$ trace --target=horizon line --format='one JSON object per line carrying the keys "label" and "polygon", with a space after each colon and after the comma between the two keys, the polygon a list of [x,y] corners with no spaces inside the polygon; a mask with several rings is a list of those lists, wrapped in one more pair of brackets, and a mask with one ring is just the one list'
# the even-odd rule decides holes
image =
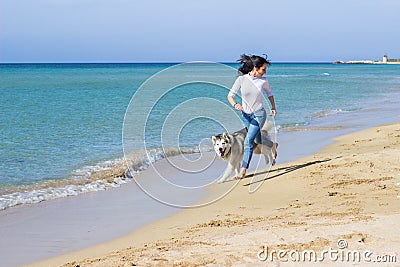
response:
{"label": "horizon line", "polygon": [[[53,61],[43,62],[0,62],[0,64],[178,64],[196,62],[211,62],[225,64],[239,64],[238,62],[220,61],[205,61],[199,60],[197,61],[134,61],[130,62],[124,61],[106,61],[102,62],[98,61],[59,61],[51,62]],[[283,64],[296,64],[305,63],[303,64],[312,63],[316,64],[321,63],[333,63],[333,61],[279,61],[275,61],[277,62],[272,62],[272,64],[278,63]]]}

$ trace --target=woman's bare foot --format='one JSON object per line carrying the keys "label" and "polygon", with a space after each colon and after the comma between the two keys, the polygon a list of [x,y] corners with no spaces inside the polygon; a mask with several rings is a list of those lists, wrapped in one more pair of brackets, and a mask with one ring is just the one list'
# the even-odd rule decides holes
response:
{"label": "woman's bare foot", "polygon": [[241,168],[240,172],[239,173],[235,178],[237,179],[241,179],[245,178],[247,169],[245,168]]}

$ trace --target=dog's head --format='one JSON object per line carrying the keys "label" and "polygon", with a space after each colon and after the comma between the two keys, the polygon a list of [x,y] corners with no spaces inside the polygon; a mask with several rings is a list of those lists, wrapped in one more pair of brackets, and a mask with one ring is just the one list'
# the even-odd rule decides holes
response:
{"label": "dog's head", "polygon": [[215,136],[212,136],[212,140],[215,152],[220,158],[224,158],[225,155],[230,152],[231,146],[230,140],[229,136],[225,133],[223,133],[223,134]]}

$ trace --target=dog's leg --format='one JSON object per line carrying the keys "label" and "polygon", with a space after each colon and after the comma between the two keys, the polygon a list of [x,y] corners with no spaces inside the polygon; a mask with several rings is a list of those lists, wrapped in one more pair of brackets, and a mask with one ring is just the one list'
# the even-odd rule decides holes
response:
{"label": "dog's leg", "polygon": [[272,149],[272,154],[273,166],[276,162],[276,159],[278,154],[277,153],[278,143],[274,143]]}
{"label": "dog's leg", "polygon": [[273,158],[272,149],[267,146],[265,146],[263,145],[261,149],[262,153],[264,156],[265,164],[268,166],[270,164],[273,166],[275,163]]}
{"label": "dog's leg", "polygon": [[237,176],[240,172],[240,165],[238,164],[237,166],[239,167],[235,168],[235,175]]}
{"label": "dog's leg", "polygon": [[276,163],[277,151],[278,144],[277,143],[273,143],[273,146],[267,151],[263,152],[263,153],[265,157],[265,162],[268,166],[268,162],[269,164],[270,162],[273,167]]}
{"label": "dog's leg", "polygon": [[271,161],[271,155],[269,152],[268,154],[264,154],[265,165],[266,163],[267,167]]}
{"label": "dog's leg", "polygon": [[219,183],[221,183],[227,180],[232,172],[234,171],[234,166],[231,165],[231,163],[228,163],[228,165],[224,173],[222,178],[217,181]]}

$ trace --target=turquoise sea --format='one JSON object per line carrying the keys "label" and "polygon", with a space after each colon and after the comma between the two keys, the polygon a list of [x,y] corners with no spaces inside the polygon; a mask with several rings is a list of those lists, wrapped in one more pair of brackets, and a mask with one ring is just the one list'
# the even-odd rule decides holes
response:
{"label": "turquoise sea", "polygon": [[[26,203],[31,203],[119,186],[130,179],[118,179],[104,181],[107,177],[97,176],[93,178],[93,173],[109,169],[120,161],[123,155],[122,140],[122,131],[125,113],[132,97],[145,81],[160,71],[175,65],[171,63],[121,64],[0,64],[0,209]],[[267,77],[276,99],[278,111],[276,122],[279,132],[316,126],[341,126],[341,118],[350,118],[354,112],[400,107],[400,65],[335,65],[328,63],[273,63],[267,72]],[[158,138],[166,116],[178,105],[193,98],[209,97],[225,103],[227,91],[210,84],[187,84],[179,90],[175,90],[155,105],[154,111],[150,117],[151,122],[145,126],[149,134],[148,143],[157,152],[151,156],[156,160],[165,156],[165,150],[157,150],[161,146]],[[181,129],[178,142],[189,153],[197,153],[200,141],[211,151],[210,135],[220,133],[225,129],[213,120],[202,118]],[[144,170],[148,164],[142,151],[137,151],[139,159],[136,171]],[[137,125],[138,135],[145,125]],[[237,68],[238,64],[228,63],[230,67]],[[177,77],[170,76],[171,81]]]}

